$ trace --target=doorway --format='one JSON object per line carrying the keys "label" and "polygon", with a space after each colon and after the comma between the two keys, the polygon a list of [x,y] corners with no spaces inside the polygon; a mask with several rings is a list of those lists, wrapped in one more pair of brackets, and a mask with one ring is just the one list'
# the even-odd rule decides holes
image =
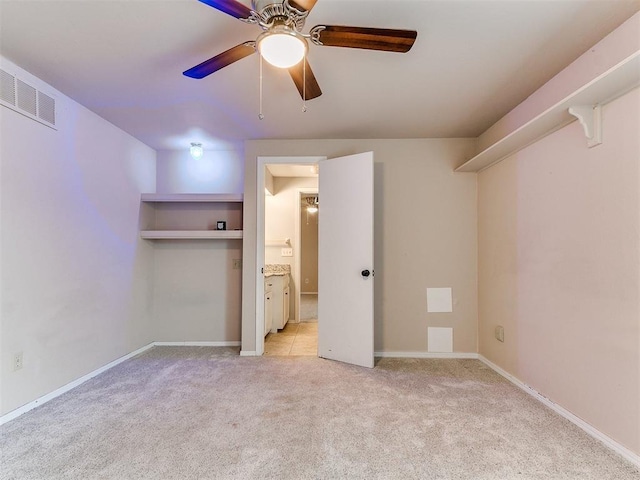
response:
{"label": "doorway", "polygon": [[[318,181],[318,191],[323,203],[318,232],[319,293],[318,314],[322,322],[318,331],[318,356],[329,359],[371,368],[374,364],[373,277],[373,185],[374,157],[372,151],[341,157],[258,157],[256,176],[256,260],[255,334],[256,355],[264,355],[265,317],[265,208],[266,164],[300,164],[308,167],[315,163],[319,164]],[[296,305],[296,319],[299,319],[299,305]],[[296,247],[291,249],[290,256],[300,249]]]}
{"label": "doorway", "polygon": [[[259,276],[256,283],[256,354],[297,355],[317,355],[317,322],[309,322],[306,305],[301,319],[301,303],[300,299],[301,285],[301,225],[306,223],[306,217],[301,221],[301,215],[307,211],[299,204],[303,195],[318,195],[318,183],[317,162],[326,157],[258,157],[257,181],[258,219],[256,254]],[[282,279],[267,280],[276,272],[288,278],[290,299],[290,313],[286,322],[277,324],[268,321],[273,318],[273,305],[278,305],[279,295],[268,291]],[[272,328],[265,328],[269,322]]]}
{"label": "doorway", "polygon": [[[265,191],[265,286],[267,290],[265,296],[265,321],[273,326],[266,334],[264,342],[264,356],[318,356],[318,316],[317,312],[318,276],[318,185],[317,168],[297,165],[287,166],[266,166],[265,173],[268,181],[273,178],[270,194]],[[277,238],[284,235],[288,240],[288,247],[280,248]],[[277,306],[284,300],[287,304],[283,310]],[[287,285],[286,295],[283,295],[281,285]],[[293,211],[298,221],[293,221]],[[283,311],[288,316],[282,320]],[[297,313],[292,305],[298,305]],[[293,230],[293,238],[288,237]]]}
{"label": "doorway", "polygon": [[300,248],[300,259],[299,264],[300,268],[299,311],[299,319],[301,323],[311,323],[318,322],[318,222],[320,205],[319,200],[318,189],[300,191],[299,198],[299,228],[297,232]]}

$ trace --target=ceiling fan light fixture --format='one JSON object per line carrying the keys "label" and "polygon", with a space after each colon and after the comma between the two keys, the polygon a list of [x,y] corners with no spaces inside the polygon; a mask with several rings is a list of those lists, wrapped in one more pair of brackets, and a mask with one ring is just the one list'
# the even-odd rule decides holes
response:
{"label": "ceiling fan light fixture", "polygon": [[299,63],[305,56],[307,49],[307,42],[299,33],[289,28],[283,26],[274,28],[261,34],[257,40],[257,47],[260,54],[267,62],[276,67],[281,68],[289,68]]}

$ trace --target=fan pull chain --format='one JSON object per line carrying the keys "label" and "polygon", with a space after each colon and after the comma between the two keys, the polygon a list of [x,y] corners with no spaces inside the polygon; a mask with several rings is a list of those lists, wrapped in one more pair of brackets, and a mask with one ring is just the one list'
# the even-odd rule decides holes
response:
{"label": "fan pull chain", "polygon": [[303,113],[307,111],[306,102],[306,51],[303,56],[303,86],[303,102],[302,111]]}
{"label": "fan pull chain", "polygon": [[259,112],[258,117],[261,121],[262,120],[264,119],[263,108],[263,62],[262,55],[259,55],[260,61],[259,59],[260,64],[259,71]]}

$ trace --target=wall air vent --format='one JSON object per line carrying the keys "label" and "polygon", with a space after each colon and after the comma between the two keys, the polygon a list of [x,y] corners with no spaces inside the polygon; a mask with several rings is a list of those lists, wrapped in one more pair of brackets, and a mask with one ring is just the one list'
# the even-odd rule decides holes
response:
{"label": "wall air vent", "polygon": [[4,71],[5,70],[0,70],[0,100],[7,103],[12,106],[16,105],[15,77]]}
{"label": "wall air vent", "polygon": [[55,125],[55,100],[51,97],[38,90],[38,116],[40,119],[53,125]]}
{"label": "wall air vent", "polygon": [[4,70],[0,69],[0,104],[39,122],[40,123],[55,128],[56,122],[56,118],[55,99],[49,95],[44,93],[26,82],[9,73]]}
{"label": "wall air vent", "polygon": [[16,79],[17,87],[17,104],[18,108],[34,116],[37,114],[37,90],[33,87],[18,79]]}

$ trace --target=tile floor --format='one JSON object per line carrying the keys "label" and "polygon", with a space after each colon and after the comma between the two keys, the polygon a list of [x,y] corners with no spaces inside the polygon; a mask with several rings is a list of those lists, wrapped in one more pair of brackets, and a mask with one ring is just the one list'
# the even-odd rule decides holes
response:
{"label": "tile floor", "polygon": [[317,342],[318,322],[310,322],[294,323],[288,322],[283,329],[275,333],[269,333],[265,338],[264,351],[264,355],[277,356],[286,356],[290,355],[301,356],[317,356]]}

